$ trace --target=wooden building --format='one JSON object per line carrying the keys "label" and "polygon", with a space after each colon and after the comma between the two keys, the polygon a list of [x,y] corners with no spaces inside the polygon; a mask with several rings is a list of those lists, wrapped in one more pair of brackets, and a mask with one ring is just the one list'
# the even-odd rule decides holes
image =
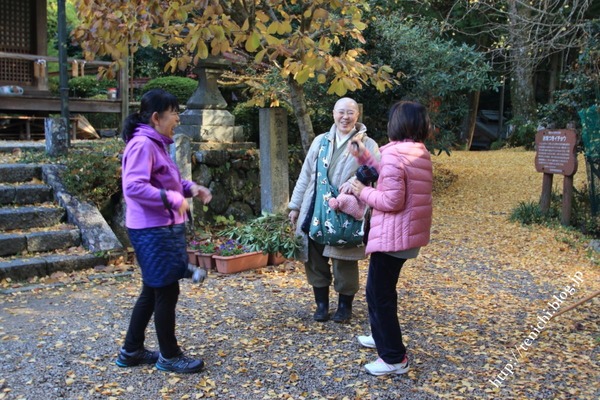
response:
{"label": "wooden building", "polygon": [[[40,120],[52,113],[60,113],[61,106],[60,98],[49,91],[48,84],[48,63],[59,63],[58,57],[47,56],[47,0],[0,0],[0,140],[7,137],[10,126],[21,130],[21,138],[28,139],[32,121]],[[108,113],[121,113],[121,121],[128,113],[128,71],[124,68],[120,74],[118,95],[116,99],[97,100],[76,98],[69,98],[68,105],[70,114],[95,112]],[[109,65],[109,62],[89,61],[68,59],[68,69],[72,76],[80,76],[90,69]]]}

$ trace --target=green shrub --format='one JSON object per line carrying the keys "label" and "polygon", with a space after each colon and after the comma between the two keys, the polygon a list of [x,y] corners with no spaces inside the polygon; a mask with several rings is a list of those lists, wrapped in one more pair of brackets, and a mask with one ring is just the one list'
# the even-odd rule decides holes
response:
{"label": "green shrub", "polygon": [[519,222],[524,225],[542,224],[548,221],[546,217],[542,212],[538,203],[536,202],[520,202],[514,210],[513,210],[509,219],[513,222]]}
{"label": "green shrub", "polygon": [[585,234],[591,235],[595,237],[600,237],[600,216],[593,216],[592,213],[589,188],[586,184],[581,190],[574,188],[572,206],[571,219],[570,223],[580,231]]}
{"label": "green shrub", "polygon": [[232,111],[232,114],[235,118],[235,122],[237,126],[242,126],[244,131],[244,135],[247,140],[252,142],[259,143],[259,108],[255,106],[249,106],[244,103],[236,105]]}
{"label": "green shrub", "polygon": [[162,77],[150,80],[144,87],[142,90],[142,95],[151,89],[160,88],[165,90],[176,96],[180,105],[185,105],[199,84],[196,80],[190,78],[174,76],[167,77]]}
{"label": "green shrub", "polygon": [[66,162],[67,170],[63,177],[65,186],[69,192],[81,197],[95,204],[100,208],[115,194],[121,192],[121,163],[119,159],[119,155],[123,150],[123,142],[118,139],[108,139],[94,144],[93,148],[81,149],[73,149],[69,154]]}
{"label": "green shrub", "polygon": [[506,146],[506,142],[503,140],[498,140],[493,142],[492,142],[490,146],[490,150],[499,150],[505,147]]}
{"label": "green shrub", "polygon": [[63,177],[65,186],[68,191],[84,199],[92,202],[100,208],[115,194],[121,192],[121,164],[119,156],[124,147],[124,143],[118,138],[103,140],[93,144],[90,148],[74,149],[69,153],[66,162],[67,170]]}
{"label": "green shrub", "polygon": [[99,94],[106,93],[107,88],[117,87],[117,82],[114,80],[109,80],[105,79],[99,80],[94,76],[75,77],[71,78],[68,83],[69,87],[69,95],[74,97],[87,98],[93,97]]}
{"label": "green shrub", "polygon": [[48,78],[48,86],[49,90],[54,96],[58,96],[60,95],[59,86],[59,77],[57,76],[52,76]]}
{"label": "green shrub", "polygon": [[[541,211],[539,204],[536,202],[520,202],[517,207],[513,210],[509,219],[514,222],[519,222],[525,225],[557,225],[561,223],[562,209],[562,194],[552,192],[550,203],[549,211],[544,215]],[[584,234],[596,237],[600,237],[600,216],[592,216],[591,209],[589,191],[587,185],[580,190],[574,188],[571,206],[570,226],[576,229]]]}
{"label": "green shrub", "polygon": [[111,197],[121,191],[121,166],[120,155],[124,148],[124,142],[118,138],[114,138],[88,142],[85,146],[73,147],[66,156],[49,158],[46,153],[37,151],[24,151],[21,161],[25,163],[45,163],[50,162],[57,163],[67,166],[63,176],[63,181],[68,192],[81,199],[92,202],[100,209],[110,201]]}
{"label": "green shrub", "polygon": [[533,150],[535,146],[535,136],[537,132],[537,127],[531,121],[527,121],[514,119],[509,122],[510,127],[512,125],[512,133],[507,139],[507,145],[510,147],[519,147],[524,146],[526,150]]}

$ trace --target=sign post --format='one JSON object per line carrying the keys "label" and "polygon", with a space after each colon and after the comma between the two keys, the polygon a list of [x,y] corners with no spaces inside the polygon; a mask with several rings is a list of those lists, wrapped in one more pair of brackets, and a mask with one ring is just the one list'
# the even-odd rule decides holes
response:
{"label": "sign post", "polygon": [[535,166],[537,171],[543,173],[542,193],[540,200],[540,207],[542,212],[545,213],[549,210],[551,197],[553,174],[559,174],[564,175],[561,225],[569,225],[570,221],[573,190],[573,177],[577,169],[576,147],[577,139],[576,131],[570,129],[554,130],[538,130],[535,140],[536,146]]}

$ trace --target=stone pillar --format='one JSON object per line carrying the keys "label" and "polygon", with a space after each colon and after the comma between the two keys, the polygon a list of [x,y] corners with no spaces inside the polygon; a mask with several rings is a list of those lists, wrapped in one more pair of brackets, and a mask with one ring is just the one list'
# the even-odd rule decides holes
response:
{"label": "stone pillar", "polygon": [[192,180],[191,155],[191,142],[190,138],[185,135],[177,134],[173,137],[174,143],[169,146],[169,150],[171,159],[176,163],[181,174],[182,179],[188,180]]}
{"label": "stone pillar", "polygon": [[[192,180],[191,150],[191,140],[187,135],[177,134],[173,136],[174,143],[169,146],[170,157],[176,164],[180,172],[182,180]],[[193,215],[193,202],[189,200],[190,210],[190,214]]]}
{"label": "stone pillar", "polygon": [[69,141],[68,121],[64,118],[45,118],[45,134],[46,152],[48,156],[55,157],[65,155],[68,153]]}
{"label": "stone pillar", "polygon": [[261,193],[261,206],[262,210],[274,213],[285,211],[289,202],[289,181],[288,158],[288,147],[287,114],[285,109],[281,108],[264,108],[259,110],[260,144],[260,171]]}

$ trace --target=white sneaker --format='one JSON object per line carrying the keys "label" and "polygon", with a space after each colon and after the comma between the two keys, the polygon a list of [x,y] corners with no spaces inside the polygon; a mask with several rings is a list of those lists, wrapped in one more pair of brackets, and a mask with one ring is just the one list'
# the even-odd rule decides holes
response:
{"label": "white sneaker", "polygon": [[409,362],[406,356],[403,361],[403,362],[395,364],[388,364],[380,358],[373,362],[365,365],[365,368],[369,374],[377,376],[385,375],[390,374],[402,374],[406,373],[409,369]]}
{"label": "white sneaker", "polygon": [[192,282],[195,283],[202,284],[204,280],[205,280],[207,276],[207,271],[203,268],[199,267],[197,268],[196,268],[192,275]]}
{"label": "white sneaker", "polygon": [[203,268],[202,267],[198,267],[192,264],[188,264],[188,269],[184,275],[184,278],[190,278],[194,284],[195,283],[202,284],[202,282],[206,279],[207,275],[207,271]]}
{"label": "white sneaker", "polygon": [[376,345],[372,336],[373,335],[370,335],[366,336],[359,336],[357,337],[358,341],[363,347],[372,348],[376,348]]}

